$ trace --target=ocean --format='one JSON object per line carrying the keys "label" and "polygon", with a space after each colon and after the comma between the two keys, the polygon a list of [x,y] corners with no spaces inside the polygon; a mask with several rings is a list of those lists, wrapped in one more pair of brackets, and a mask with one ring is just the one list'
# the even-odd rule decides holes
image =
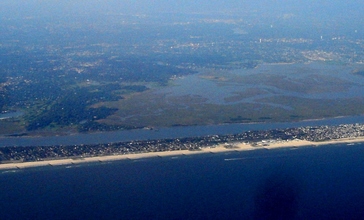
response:
{"label": "ocean", "polygon": [[213,154],[187,155],[172,157],[163,157],[102,163],[93,163],[70,166],[40,167],[11,171],[1,171],[0,178],[1,189],[0,198],[0,219],[364,219],[364,143],[350,145],[335,145],[267,150],[263,149],[251,151]]}

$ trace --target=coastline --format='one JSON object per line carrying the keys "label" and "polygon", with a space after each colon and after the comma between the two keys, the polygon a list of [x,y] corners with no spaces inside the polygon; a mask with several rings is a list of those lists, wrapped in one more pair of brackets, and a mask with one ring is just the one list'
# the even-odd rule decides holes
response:
{"label": "coastline", "polygon": [[291,147],[310,147],[308,146],[316,147],[324,145],[341,144],[350,144],[364,142],[364,137],[351,138],[335,139],[327,141],[315,142],[303,140],[298,140],[298,139],[286,141],[266,140],[252,144],[242,143],[233,143],[221,144],[216,146],[203,148],[200,150],[192,151],[188,150],[172,151],[154,152],[130,154],[90,157],[73,159],[69,158],[63,159],[28,162],[10,163],[0,164],[0,170],[11,170],[47,166],[57,166],[74,165],[86,163],[98,163],[122,160],[134,160],[146,158],[161,157],[167,157],[189,155],[208,153],[219,153],[234,152],[264,149],[293,148]]}

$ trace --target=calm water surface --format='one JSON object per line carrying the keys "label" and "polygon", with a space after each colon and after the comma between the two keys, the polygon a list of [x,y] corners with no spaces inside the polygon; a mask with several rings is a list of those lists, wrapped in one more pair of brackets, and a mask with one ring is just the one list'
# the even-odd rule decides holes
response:
{"label": "calm water surface", "polygon": [[361,219],[364,215],[364,154],[364,144],[358,144],[350,146],[344,145],[327,146],[315,148],[311,147],[295,149],[261,150],[223,154],[210,154],[123,161],[108,163],[68,167],[35,168],[1,173],[0,178],[1,187],[0,200],[1,219]]}

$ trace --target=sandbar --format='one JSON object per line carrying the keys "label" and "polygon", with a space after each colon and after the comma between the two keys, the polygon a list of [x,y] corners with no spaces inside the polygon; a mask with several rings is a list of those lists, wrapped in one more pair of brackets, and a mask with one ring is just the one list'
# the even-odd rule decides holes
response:
{"label": "sandbar", "polygon": [[357,137],[353,138],[347,138],[316,142],[294,139],[296,140],[266,140],[255,143],[242,143],[238,142],[222,144],[215,146],[202,148],[199,150],[185,150],[173,151],[153,152],[141,153],[118,155],[113,155],[92,157],[78,158],[74,159],[70,158],[39,161],[29,162],[21,162],[0,164],[0,170],[8,170],[29,168],[33,167],[52,166],[72,165],[86,163],[104,162],[120,160],[136,160],[145,158],[162,157],[168,157],[188,155],[207,153],[222,153],[238,151],[244,151],[262,149],[293,148],[291,147],[315,147],[324,145],[339,144],[347,144],[349,145],[353,143],[364,142],[364,137]]}

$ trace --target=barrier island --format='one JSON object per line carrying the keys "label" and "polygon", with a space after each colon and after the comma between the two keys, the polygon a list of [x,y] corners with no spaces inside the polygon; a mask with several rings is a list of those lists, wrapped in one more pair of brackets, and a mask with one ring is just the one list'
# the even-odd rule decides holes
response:
{"label": "barrier island", "polygon": [[364,142],[364,124],[343,124],[336,126],[328,126],[306,127],[250,131],[236,134],[224,135],[212,135],[197,137],[180,138],[122,142],[87,145],[85,144],[77,145],[31,146],[8,146],[0,148],[0,169],[20,169],[30,167],[45,166],[68,165],[91,162],[101,162],[126,159],[138,159],[142,158],[196,154],[203,153],[217,153],[233,151],[241,151],[261,149],[270,149],[286,147],[318,146],[331,144],[346,143],[350,145],[355,142]]}

